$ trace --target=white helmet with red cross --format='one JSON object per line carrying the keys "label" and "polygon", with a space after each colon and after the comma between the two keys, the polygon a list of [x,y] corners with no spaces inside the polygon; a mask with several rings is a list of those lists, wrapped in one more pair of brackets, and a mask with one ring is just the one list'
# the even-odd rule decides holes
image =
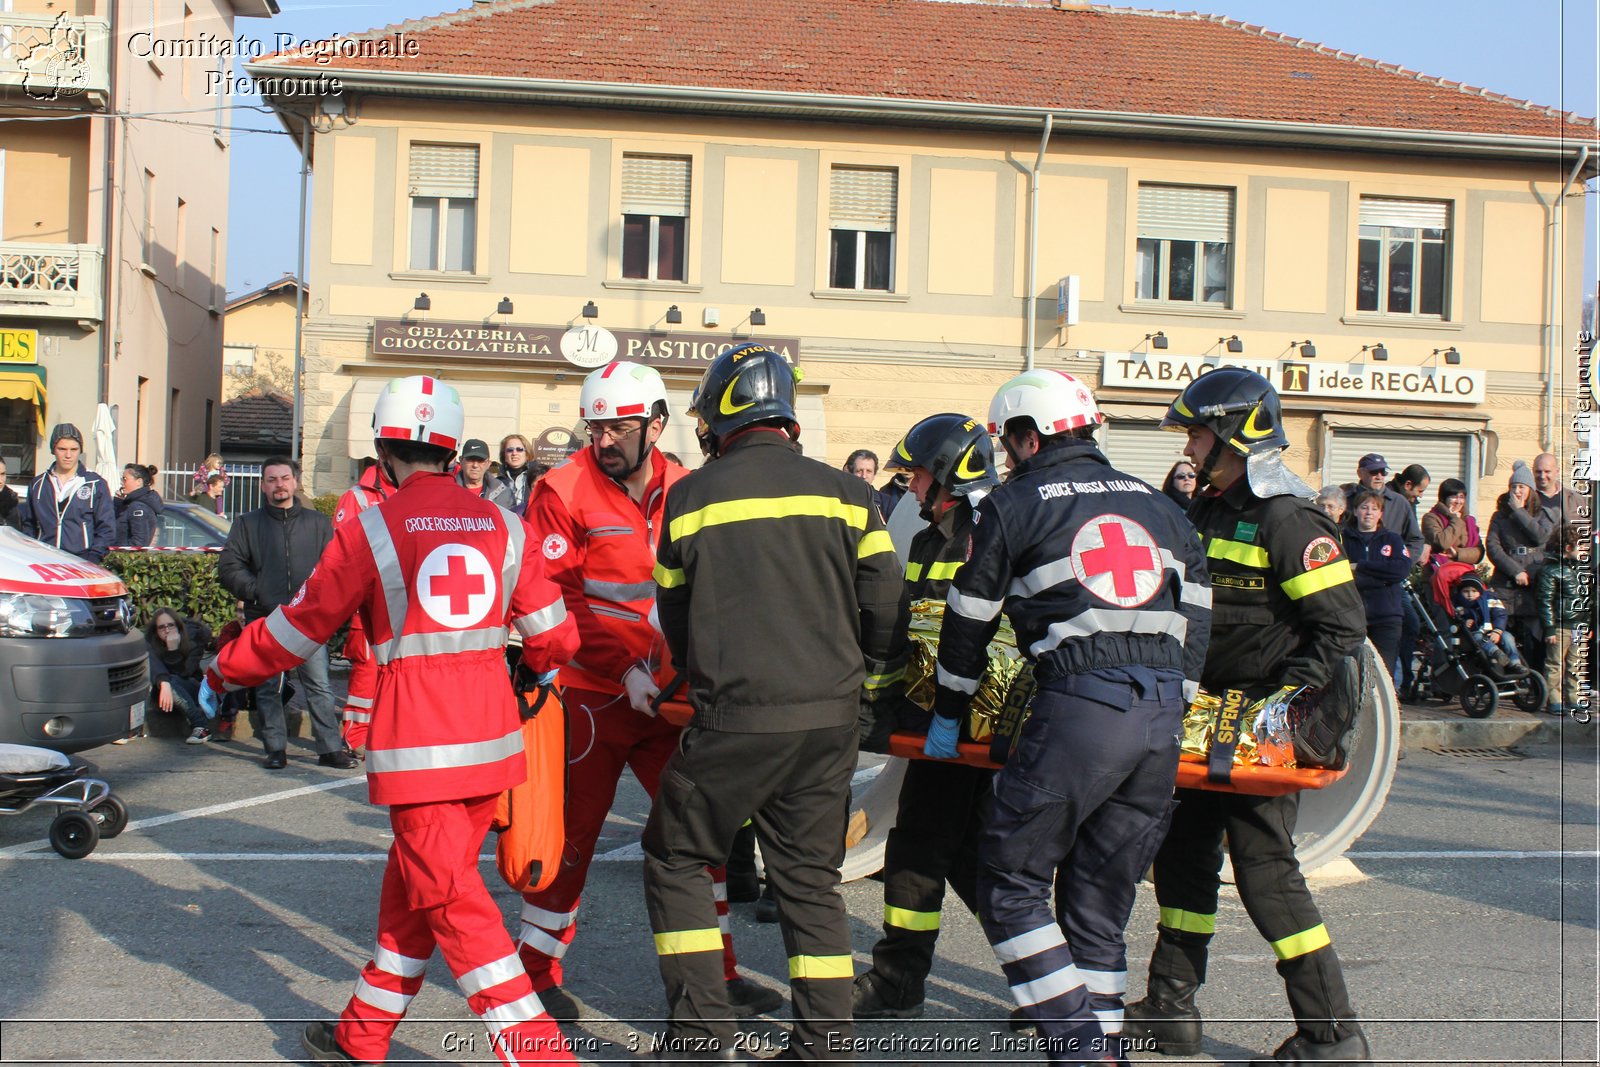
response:
{"label": "white helmet with red cross", "polygon": [[1103,420],[1090,389],[1079,379],[1062,371],[1051,369],[1034,369],[1012,378],[999,389],[991,403],[988,416],[988,429],[991,434],[1002,434],[1008,422],[1021,418],[1031,419],[1038,433],[1044,436],[1056,435],[1085,426],[1100,424]]}
{"label": "white helmet with red cross", "polygon": [[647,420],[654,414],[656,404],[660,403],[662,412],[666,411],[667,391],[660,374],[652,367],[628,361],[615,361],[592,372],[585,378],[580,395],[580,419],[592,421],[637,417]]}
{"label": "white helmet with red cross", "polygon": [[391,380],[377,398],[373,413],[373,435],[376,440],[403,440],[433,445],[455,452],[461,445],[465,414],[459,393],[454,387],[430,376],[419,375]]}

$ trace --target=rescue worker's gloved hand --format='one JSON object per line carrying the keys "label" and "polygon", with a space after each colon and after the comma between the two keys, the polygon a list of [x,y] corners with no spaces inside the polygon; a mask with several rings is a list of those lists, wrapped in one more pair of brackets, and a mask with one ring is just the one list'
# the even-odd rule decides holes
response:
{"label": "rescue worker's gloved hand", "polygon": [[923,750],[925,756],[937,759],[954,759],[959,757],[958,745],[960,729],[959,720],[935,715],[929,727]]}
{"label": "rescue worker's gloved hand", "polygon": [[858,716],[858,747],[864,751],[882,754],[888,754],[890,737],[898,725],[898,709],[902,698],[897,689],[892,695],[879,690],[863,690]]}
{"label": "rescue worker's gloved hand", "polygon": [[632,707],[643,714],[654,717],[656,713],[652,706],[652,700],[660,694],[660,688],[656,685],[650,672],[638,663],[629,668],[622,679],[628,700]]}
{"label": "rescue worker's gloved hand", "polygon": [[223,695],[213,687],[209,673],[203,679],[199,688],[198,699],[205,717],[209,720],[217,719]]}

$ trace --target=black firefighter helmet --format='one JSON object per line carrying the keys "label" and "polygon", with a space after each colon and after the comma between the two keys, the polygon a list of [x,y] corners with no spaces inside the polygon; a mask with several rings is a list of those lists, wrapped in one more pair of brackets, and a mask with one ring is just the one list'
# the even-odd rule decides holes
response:
{"label": "black firefighter helmet", "polygon": [[1187,429],[1193,426],[1209,428],[1222,444],[1245,456],[1285,449],[1289,443],[1284,431],[1281,405],[1277,392],[1265,377],[1253,371],[1235,367],[1222,367],[1199,376],[1174,400],[1160,426],[1165,429]]}
{"label": "black firefighter helmet", "polygon": [[795,407],[795,386],[800,374],[782,355],[754,342],[745,342],[721,354],[710,364],[693,394],[689,410],[705,427],[704,436],[710,438],[714,449],[731,433],[757,422],[778,419],[797,422]]}
{"label": "black firefighter helmet", "polygon": [[925,418],[913,426],[896,446],[885,464],[885,469],[911,470],[919,467],[928,470],[933,483],[922,504],[920,515],[932,523],[940,517],[933,510],[940,487],[947,489],[952,496],[963,497],[993,488],[999,484],[992,443],[985,425],[976,419],[956,413],[942,413]]}

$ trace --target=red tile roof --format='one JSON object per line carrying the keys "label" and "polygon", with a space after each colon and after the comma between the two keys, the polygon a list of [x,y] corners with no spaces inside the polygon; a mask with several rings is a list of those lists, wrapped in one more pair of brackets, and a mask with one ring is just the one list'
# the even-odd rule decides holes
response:
{"label": "red tile roof", "polygon": [[[1046,0],[782,0],[760,4],[727,0],[500,0],[358,36],[375,40],[397,31],[415,42],[415,56],[339,56],[317,70],[417,73],[685,88],[731,89],[1065,110],[1081,110],[1480,134],[1593,139],[1596,121],[1339,51],[1218,16],[1069,4],[1059,10]],[[283,52],[265,60],[273,65],[312,66],[311,57]]]}
{"label": "red tile roof", "polygon": [[220,406],[220,436],[225,447],[240,448],[255,446],[288,446],[293,432],[293,397],[273,389],[258,387]]}

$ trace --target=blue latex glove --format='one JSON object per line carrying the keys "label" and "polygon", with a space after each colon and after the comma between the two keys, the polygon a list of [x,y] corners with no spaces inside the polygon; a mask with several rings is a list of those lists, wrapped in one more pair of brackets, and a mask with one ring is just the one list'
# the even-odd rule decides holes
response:
{"label": "blue latex glove", "polygon": [[927,734],[923,750],[925,756],[937,759],[954,759],[959,757],[958,744],[960,728],[958,720],[934,715]]}
{"label": "blue latex glove", "polygon": [[199,690],[198,697],[200,705],[207,719],[212,720],[217,718],[223,694],[218,693],[211,685],[209,679],[203,678]]}
{"label": "blue latex glove", "polygon": [[548,687],[553,684],[558,674],[558,669],[553,669],[536,676],[536,684],[541,687]]}

